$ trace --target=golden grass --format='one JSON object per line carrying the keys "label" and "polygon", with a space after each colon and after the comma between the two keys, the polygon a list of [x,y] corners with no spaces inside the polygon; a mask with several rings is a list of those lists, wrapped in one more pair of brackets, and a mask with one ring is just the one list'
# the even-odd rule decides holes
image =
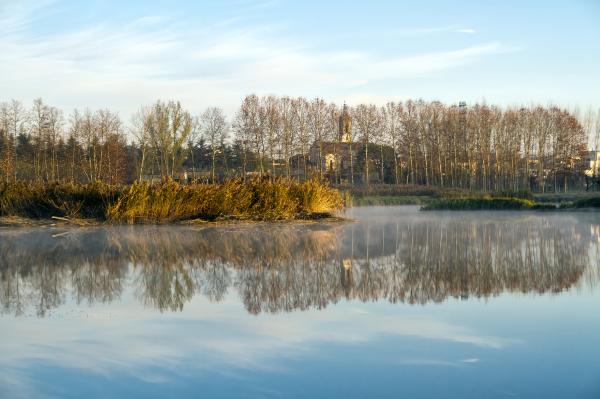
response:
{"label": "golden grass", "polygon": [[256,220],[288,220],[298,218],[309,218],[317,215],[330,213],[342,207],[342,201],[340,193],[324,184],[314,181],[299,183],[289,179],[256,179],[245,182],[235,179],[221,184],[199,185],[181,185],[168,179],[157,185],[153,185],[143,182],[137,182],[121,195],[117,201],[107,209],[107,219],[111,221],[130,223],[160,223],[194,219],[213,220],[226,218]]}
{"label": "golden grass", "polygon": [[39,219],[58,217],[76,219],[91,218],[105,221],[127,223],[164,223],[196,219],[211,221],[221,219],[266,220],[284,220],[313,218],[323,214],[329,214],[342,207],[342,198],[339,192],[322,183],[316,181],[298,182],[284,178],[275,180],[256,179],[245,182],[241,180],[231,180],[221,184],[200,185],[202,184],[182,185],[167,179],[155,185],[139,181],[128,187],[116,187],[98,183],[83,185],[67,183],[0,183],[0,216],[16,216]]}

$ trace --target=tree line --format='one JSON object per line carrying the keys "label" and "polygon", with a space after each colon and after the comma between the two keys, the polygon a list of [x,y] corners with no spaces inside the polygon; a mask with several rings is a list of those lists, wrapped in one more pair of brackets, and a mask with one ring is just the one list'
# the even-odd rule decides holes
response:
{"label": "tree line", "polygon": [[[319,98],[313,99],[251,95],[245,97],[230,122],[221,108],[211,107],[196,116],[175,101],[159,101],[141,108],[127,124],[112,110],[74,110],[69,115],[37,98],[29,109],[16,100],[0,103],[0,176],[3,180],[91,182],[100,181],[117,184],[164,176],[181,179],[184,171],[188,179],[214,182],[236,176],[261,175],[327,179],[336,184],[378,183],[425,185],[490,191],[509,190],[560,191],[582,187],[586,165],[583,161],[589,147],[596,148],[600,134],[600,111],[577,115],[557,106],[500,107],[483,104],[453,105],[422,101],[390,102],[382,106],[362,104],[346,108],[351,121],[347,147],[338,146],[340,119],[344,108]],[[348,147],[350,154],[350,176],[344,178],[338,162],[333,170],[322,161],[327,157],[341,157]]]}

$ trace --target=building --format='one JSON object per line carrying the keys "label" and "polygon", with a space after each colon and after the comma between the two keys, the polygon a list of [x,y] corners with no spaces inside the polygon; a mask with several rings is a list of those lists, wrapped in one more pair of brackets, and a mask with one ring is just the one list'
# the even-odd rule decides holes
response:
{"label": "building", "polygon": [[[336,183],[363,183],[367,181],[365,177],[365,143],[352,141],[352,118],[348,112],[348,108],[345,103],[338,121],[337,141],[316,141],[311,145],[308,155],[308,165],[313,174],[319,174],[324,178]],[[369,148],[369,179],[369,183],[380,183],[393,180],[394,151],[392,147],[370,143]]]}
{"label": "building", "polygon": [[[336,183],[361,183],[365,181],[365,144],[352,140],[352,119],[348,111],[348,106],[344,104],[338,123],[337,141],[330,141],[314,142],[309,149],[308,162],[313,173],[321,173],[322,177]],[[384,182],[384,170],[381,166],[383,149],[370,143],[369,148],[369,182],[375,183]],[[382,146],[387,148],[385,153],[393,152],[392,147]]]}
{"label": "building", "polygon": [[587,177],[598,177],[598,174],[600,166],[600,151],[592,150],[593,151],[588,151],[584,157],[584,172]]}
{"label": "building", "polygon": [[349,114],[347,105],[345,103],[338,121],[337,141],[321,142],[315,141],[310,148],[308,160],[312,169],[318,172],[323,172],[326,178],[338,182],[349,182],[353,180],[352,175],[353,170],[355,179],[359,171],[356,164],[357,152],[361,145],[352,141],[352,120]]}

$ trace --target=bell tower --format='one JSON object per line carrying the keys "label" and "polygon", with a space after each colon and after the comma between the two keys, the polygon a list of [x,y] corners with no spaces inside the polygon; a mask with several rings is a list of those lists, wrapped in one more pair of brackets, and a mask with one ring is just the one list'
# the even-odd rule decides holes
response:
{"label": "bell tower", "polygon": [[348,112],[348,107],[344,102],[342,113],[339,118],[338,127],[338,137],[340,142],[344,143],[348,143],[352,141],[351,128],[352,121],[350,116]]}

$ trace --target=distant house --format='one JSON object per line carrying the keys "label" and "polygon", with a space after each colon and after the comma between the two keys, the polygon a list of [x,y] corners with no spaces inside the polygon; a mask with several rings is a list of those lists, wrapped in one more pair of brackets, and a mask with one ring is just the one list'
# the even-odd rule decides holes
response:
{"label": "distant house", "polygon": [[[365,181],[364,171],[365,161],[364,157],[365,149],[365,145],[360,142],[354,142],[352,139],[352,119],[348,111],[348,107],[344,104],[341,115],[338,120],[337,141],[324,141],[320,142],[316,141],[310,146],[308,157],[308,164],[314,172],[323,171],[323,177],[335,182],[343,183],[347,183],[351,182],[358,183]],[[369,174],[369,181],[375,183],[383,181],[380,152],[379,145],[375,148],[373,144],[369,144],[369,162],[371,166]],[[389,150],[393,151],[390,146],[387,151]]]}
{"label": "distant house", "polygon": [[587,177],[597,177],[600,166],[600,151],[594,150],[587,152],[583,158],[584,162],[584,172]]}
{"label": "distant house", "polygon": [[331,178],[335,175],[341,180],[350,180],[351,169],[354,169],[355,175],[358,170],[356,163],[357,154],[357,150],[360,144],[352,141],[352,136],[351,132],[352,126],[352,121],[345,103],[343,109],[338,121],[338,128],[337,141],[319,142],[315,141],[310,147],[308,160],[313,169],[322,171]]}

